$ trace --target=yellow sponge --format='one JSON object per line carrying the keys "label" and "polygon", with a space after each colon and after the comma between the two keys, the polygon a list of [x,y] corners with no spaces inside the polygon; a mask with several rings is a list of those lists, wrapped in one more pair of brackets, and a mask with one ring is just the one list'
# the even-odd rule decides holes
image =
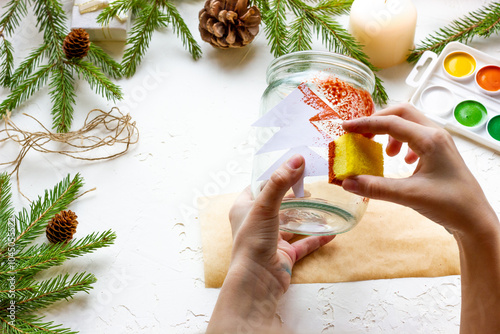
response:
{"label": "yellow sponge", "polygon": [[330,183],[341,184],[344,179],[350,176],[361,175],[368,175],[383,176],[383,149],[381,144],[370,139],[360,134],[354,133],[346,133],[330,143],[329,150],[329,169],[330,167],[329,180]]}

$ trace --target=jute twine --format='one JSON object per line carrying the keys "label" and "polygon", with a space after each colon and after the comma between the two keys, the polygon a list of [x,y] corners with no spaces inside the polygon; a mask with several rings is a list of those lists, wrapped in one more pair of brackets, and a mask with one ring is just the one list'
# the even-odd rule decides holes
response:
{"label": "jute twine", "polygon": [[[18,143],[21,147],[16,159],[8,162],[0,162],[0,166],[13,164],[14,168],[10,174],[16,173],[16,178],[20,194],[29,200],[20,190],[19,181],[19,172],[22,161],[30,150],[47,153],[61,154],[79,160],[94,161],[112,159],[123,155],[129,150],[130,146],[137,143],[139,139],[139,132],[134,121],[132,122],[130,115],[123,115],[118,108],[114,107],[108,112],[93,108],[87,115],[83,126],[80,130],[63,133],[54,133],[49,130],[39,121],[31,115],[23,114],[32,119],[42,127],[43,131],[31,132],[20,129],[10,118],[10,111],[1,117],[6,125],[0,132],[0,144],[10,141]],[[86,153],[102,147],[110,147],[118,144],[124,146],[118,152],[111,154],[98,155],[89,157]],[[55,142],[60,149],[50,149],[49,145],[53,146]],[[99,136],[97,132],[105,132],[106,135]]]}

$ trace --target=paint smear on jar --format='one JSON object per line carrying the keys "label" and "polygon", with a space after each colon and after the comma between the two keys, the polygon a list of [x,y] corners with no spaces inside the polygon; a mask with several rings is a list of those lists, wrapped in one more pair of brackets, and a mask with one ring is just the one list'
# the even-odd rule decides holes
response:
{"label": "paint smear on jar", "polygon": [[476,66],[476,62],[473,56],[465,52],[454,52],[445,57],[444,64],[444,68],[447,73],[454,77],[461,78],[467,77],[474,73]]}
{"label": "paint smear on jar", "polygon": [[476,80],[478,85],[485,90],[489,91],[494,92],[500,91],[500,67],[495,65],[488,65],[481,68],[478,72],[476,76]]}

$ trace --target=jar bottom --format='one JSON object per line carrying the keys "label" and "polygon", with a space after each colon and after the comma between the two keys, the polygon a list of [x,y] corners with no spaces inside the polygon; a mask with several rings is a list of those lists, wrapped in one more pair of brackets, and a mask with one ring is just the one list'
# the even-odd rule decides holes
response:
{"label": "jar bottom", "polygon": [[334,205],[307,200],[293,200],[282,202],[280,209],[280,230],[288,232],[306,235],[332,235],[347,232],[357,224],[358,220],[354,215],[344,209]]}

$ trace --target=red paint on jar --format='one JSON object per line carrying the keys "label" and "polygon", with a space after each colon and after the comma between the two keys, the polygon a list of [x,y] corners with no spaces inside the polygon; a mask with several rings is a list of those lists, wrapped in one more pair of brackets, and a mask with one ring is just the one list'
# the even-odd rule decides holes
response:
{"label": "red paint on jar", "polygon": [[[326,79],[320,80],[316,78],[315,82],[320,91],[331,104],[335,112],[339,115],[342,120],[348,120],[371,115],[375,112],[375,107],[372,99],[370,93],[362,89],[358,89],[347,83],[334,77],[329,77]],[[318,114],[319,118],[325,115]]]}
{"label": "red paint on jar", "polygon": [[[347,83],[335,77],[329,77],[325,79],[316,78],[312,80],[318,90],[325,98],[329,102],[332,107],[317,109],[321,112],[310,118],[310,122],[322,133],[333,139],[334,139],[346,133],[341,126],[343,121],[371,115],[375,112],[375,107],[372,99],[370,93],[362,89],[358,89]],[[321,99],[313,93],[317,99]]]}
{"label": "red paint on jar", "polygon": [[500,91],[500,67],[495,65],[488,65],[481,68],[478,72],[476,76],[476,81],[479,86],[485,90],[493,92]]}
{"label": "red paint on jar", "polygon": [[[342,126],[343,121],[372,115],[375,111],[375,107],[372,99],[370,93],[362,89],[358,89],[347,83],[334,77],[329,77],[326,79],[314,79],[313,82],[316,86],[318,90],[326,99],[332,107],[327,104],[313,92],[304,84],[300,84],[299,88],[305,96],[302,101],[320,112],[308,120],[312,123],[320,133],[333,139],[335,139],[346,133]],[[336,181],[333,171],[334,151],[335,145],[333,141],[329,144],[328,151],[329,183],[341,185],[341,182]],[[365,134],[369,138],[374,136],[371,134]]]}

